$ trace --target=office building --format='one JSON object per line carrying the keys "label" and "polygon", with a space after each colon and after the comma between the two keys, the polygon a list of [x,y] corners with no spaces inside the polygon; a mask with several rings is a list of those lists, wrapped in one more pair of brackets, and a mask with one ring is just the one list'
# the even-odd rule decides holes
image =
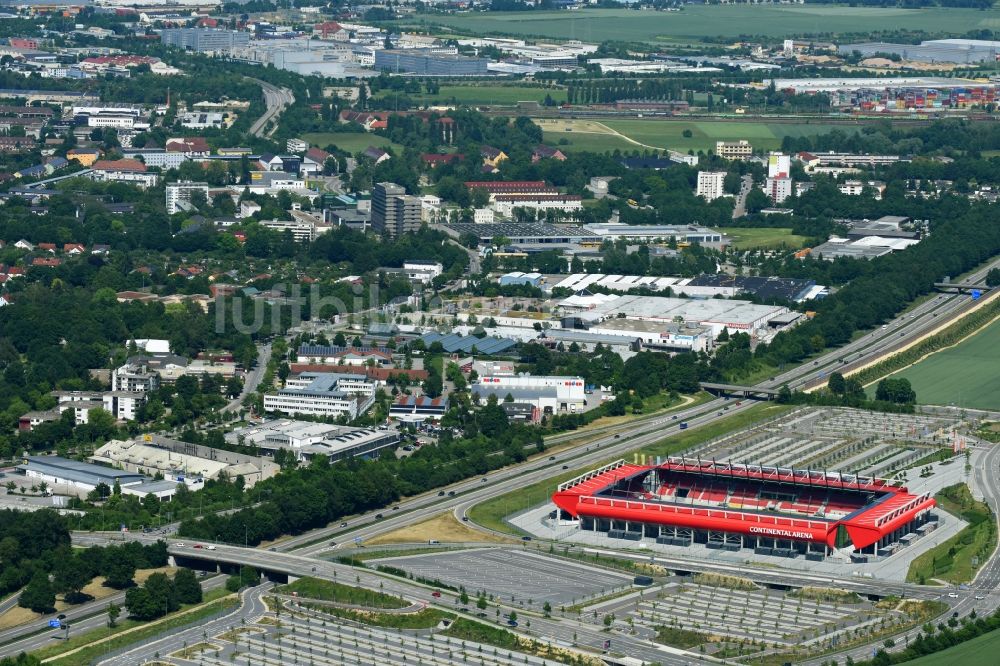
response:
{"label": "office building", "polygon": [[422,75],[470,76],[487,74],[488,59],[463,56],[450,53],[440,53],[418,49],[392,49],[375,51],[374,69],[378,71],[386,71],[394,74],[407,73]]}
{"label": "office building", "polygon": [[717,141],[716,144],[715,152],[718,157],[735,160],[746,160],[753,156],[753,148],[747,140],[733,141]]}
{"label": "office building", "polygon": [[701,196],[707,201],[711,201],[724,195],[723,187],[726,174],[725,172],[698,172],[696,196]]}
{"label": "office building", "polygon": [[440,262],[436,262],[431,260],[404,260],[403,270],[409,280],[413,282],[428,283],[443,273],[443,266]]}
{"label": "office building", "polygon": [[432,398],[425,396],[410,396],[402,395],[390,407],[389,417],[398,421],[409,423],[418,423],[428,420],[438,420],[447,413],[449,406],[448,399],[444,397]]}
{"label": "office building", "polygon": [[264,409],[269,412],[276,411],[293,415],[298,414],[337,417],[343,416],[350,420],[365,412],[374,402],[376,384],[364,375],[358,374],[347,374],[306,372],[288,380],[284,388],[274,393],[264,394]]}
{"label": "office building", "polygon": [[286,231],[290,233],[294,241],[302,243],[314,241],[319,235],[330,230],[330,225],[317,225],[316,222],[308,220],[262,220],[258,223],[263,227],[267,228],[282,234]]}
{"label": "office building", "polygon": [[189,51],[204,52],[222,52],[229,51],[235,48],[246,47],[251,39],[249,33],[232,31],[196,28],[173,28],[160,31],[161,40],[164,45],[173,46]]}
{"label": "office building", "polygon": [[184,207],[182,203],[190,204],[192,195],[196,192],[201,192],[207,198],[209,187],[207,183],[201,182],[186,181],[182,180],[175,183],[166,184],[165,196],[167,213],[171,215],[177,213]]}
{"label": "office building", "polygon": [[384,182],[375,185],[373,189],[371,222],[375,231],[390,237],[398,237],[406,233],[418,231],[421,223],[422,202],[419,197],[407,195],[403,187],[394,183]]}
{"label": "office building", "polygon": [[146,165],[136,160],[126,158],[117,160],[98,160],[93,165],[89,177],[93,180],[99,182],[117,182],[135,185],[141,189],[155,186],[159,180],[159,174],[147,171]]}
{"label": "office building", "polygon": [[357,428],[347,426],[285,419],[267,421],[236,430],[225,435],[228,443],[255,447],[268,456],[280,449],[293,452],[301,462],[320,456],[336,461],[352,457],[372,457],[384,448],[396,446],[400,440],[399,433],[395,429]]}

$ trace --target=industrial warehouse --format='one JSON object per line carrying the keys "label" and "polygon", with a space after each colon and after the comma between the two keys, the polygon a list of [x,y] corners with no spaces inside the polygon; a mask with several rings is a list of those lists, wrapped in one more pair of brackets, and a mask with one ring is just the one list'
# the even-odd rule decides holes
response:
{"label": "industrial warehouse", "polygon": [[870,556],[888,556],[917,536],[933,530],[935,500],[927,494],[915,495],[890,481],[875,477],[767,466],[671,458],[656,465],[636,465],[618,461],[561,484],[552,499],[564,516],[579,521],[579,529],[605,533],[610,537],[635,541],[653,537],[657,543],[679,546],[698,544],[725,550],[753,549],[758,554],[821,560],[837,551],[848,550],[853,560],[863,562]]}

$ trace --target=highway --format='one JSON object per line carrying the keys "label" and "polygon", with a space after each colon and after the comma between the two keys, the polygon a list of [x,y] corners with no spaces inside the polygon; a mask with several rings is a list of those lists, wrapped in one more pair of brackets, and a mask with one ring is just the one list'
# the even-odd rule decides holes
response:
{"label": "highway", "polygon": [[[65,631],[61,629],[51,629],[46,625],[50,619],[56,619],[59,613],[53,613],[28,624],[15,627],[0,632],[0,657],[17,655],[21,652],[35,651],[64,639]],[[106,597],[69,608],[61,612],[65,617],[63,622],[69,624],[71,637],[79,633],[107,626],[107,607],[111,602],[120,606],[124,604],[125,591],[120,591]],[[225,576],[212,576],[202,581],[203,590],[208,591],[222,587],[225,582]]]}
{"label": "highway", "polygon": [[253,123],[248,132],[260,138],[266,138],[272,135],[277,125],[268,132],[264,131],[269,122],[276,119],[285,108],[294,103],[295,99],[291,90],[286,88],[280,88],[260,80],[250,78],[261,86],[267,111]]}
{"label": "highway", "polygon": [[[588,445],[559,453],[542,455],[529,462],[455,484],[446,490],[454,492],[454,496],[432,492],[400,501],[398,510],[386,509],[345,519],[346,525],[336,524],[281,541],[270,551],[221,545],[214,551],[192,549],[171,543],[170,552],[174,555],[236,563],[300,575],[313,575],[334,579],[345,575],[363,586],[376,586],[408,598],[440,605],[426,588],[314,558],[331,550],[333,538],[342,543],[357,538],[363,540],[449,510],[462,517],[474,504],[562,473],[564,463],[576,468],[591,466],[660,440],[675,431],[676,422],[686,421],[692,430],[749,408],[753,402],[745,399],[740,405],[720,398],[666,415],[662,414],[620,424]],[[779,374],[758,386],[775,389],[786,383],[793,388],[820,381],[818,374],[849,368],[883,354],[966,312],[973,304],[967,295],[943,294],[923,302],[890,323],[810,362]],[[571,644],[574,633],[578,644],[598,649],[609,635],[593,625],[565,618],[548,619],[532,617],[531,633]],[[979,603],[984,610],[1000,605],[1000,597],[991,591],[1000,581],[1000,562],[995,554],[981,571],[976,586],[984,590],[985,600],[976,600],[967,593],[956,599],[945,598],[961,615]],[[689,661],[637,638],[615,635],[615,652],[666,664],[685,664]],[[1000,501],[1000,484],[992,473],[979,479],[994,508]],[[885,585],[855,580],[828,579],[833,583],[863,592],[868,584],[885,594]],[[769,576],[787,582],[802,574],[749,569],[743,573],[757,578]],[[927,588],[896,583],[907,596],[921,598],[943,594]],[[76,610],[79,629],[87,628],[87,622],[104,623],[103,613],[88,620],[82,607]],[[38,638],[29,637],[0,648],[1,655],[32,647],[21,647]],[[687,560],[677,563],[690,570],[706,570],[723,565]],[[80,545],[107,542],[108,538],[101,535],[73,535]],[[966,277],[966,282],[980,282],[989,269],[1000,262],[994,262]],[[989,469],[995,470],[1000,448],[994,448],[983,458]],[[855,658],[870,655],[870,647],[854,649]],[[0,644],[6,635],[23,635],[24,627],[0,634]],[[143,540],[156,538],[134,533],[126,537]],[[669,564],[669,558],[661,558],[662,563]],[[100,600],[103,607],[110,599]]]}
{"label": "highway", "polygon": [[[684,420],[693,429],[747,409],[754,403],[744,399],[741,404],[719,398],[706,403],[669,414],[635,420],[604,429],[605,434],[582,449],[577,447],[567,452],[540,456],[528,462],[454,484],[447,489],[453,496],[430,492],[401,501],[398,510],[384,509],[344,519],[346,528],[339,523],[284,540],[275,547],[281,551],[300,550],[304,553],[314,554],[330,549],[330,539],[341,543],[358,539],[367,540],[378,534],[420,521],[445,511],[455,511],[460,518],[475,504],[495,496],[504,494],[561,473],[564,463],[574,469],[596,464],[661,440],[676,431],[677,425]],[[959,316],[975,305],[968,295],[940,294],[916,306],[891,322],[843,346],[758,384],[762,388],[778,388],[785,383],[794,388],[805,388],[816,383],[825,383],[825,376],[834,371],[845,372],[925,334],[954,317]],[[969,282],[982,281],[990,268],[1000,264],[996,261],[973,272],[965,280]],[[377,513],[385,517],[380,520],[376,518]],[[572,433],[577,438],[583,433]]]}

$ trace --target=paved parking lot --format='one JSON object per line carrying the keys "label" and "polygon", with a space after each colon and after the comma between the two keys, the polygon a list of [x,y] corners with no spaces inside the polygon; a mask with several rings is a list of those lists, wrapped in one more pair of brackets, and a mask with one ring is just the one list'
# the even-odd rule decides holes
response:
{"label": "paved parking lot", "polygon": [[871,604],[860,600],[856,603],[837,603],[798,598],[775,590],[732,590],[686,582],[663,589],[654,597],[641,599],[632,610],[636,624],[650,627],[669,626],[698,631],[710,635],[724,635],[736,640],[749,639],[764,640],[771,643],[793,644],[849,625],[853,626],[866,621],[873,608]]}
{"label": "paved parking lot", "polygon": [[371,560],[373,564],[385,564],[403,569],[415,576],[437,580],[456,587],[463,586],[472,594],[481,590],[505,600],[530,601],[539,606],[547,601],[554,606],[575,603],[587,598],[631,586],[630,576],[526,551],[497,548]]}

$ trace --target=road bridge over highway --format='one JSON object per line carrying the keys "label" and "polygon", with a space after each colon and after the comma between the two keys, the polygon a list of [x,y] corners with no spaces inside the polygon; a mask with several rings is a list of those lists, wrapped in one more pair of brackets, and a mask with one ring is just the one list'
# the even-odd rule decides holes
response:
{"label": "road bridge over highway", "polygon": [[984,294],[992,288],[984,284],[961,283],[941,282],[933,284],[936,290],[946,292],[968,292],[977,291]]}
{"label": "road bridge over highway", "polygon": [[776,397],[779,391],[776,389],[759,386],[747,386],[723,383],[704,382],[700,382],[700,387],[707,391],[718,394],[728,394],[739,395],[745,397],[756,397],[763,396],[769,399]]}

